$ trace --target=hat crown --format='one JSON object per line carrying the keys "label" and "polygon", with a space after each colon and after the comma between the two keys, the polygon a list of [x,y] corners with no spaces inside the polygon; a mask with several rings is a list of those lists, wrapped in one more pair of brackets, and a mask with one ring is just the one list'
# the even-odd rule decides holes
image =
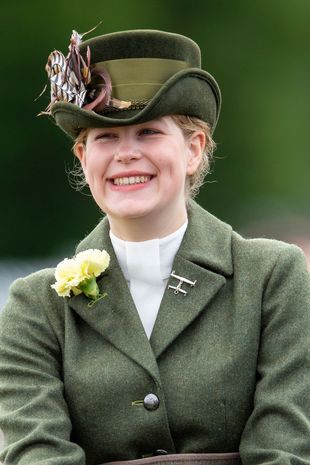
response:
{"label": "hat crown", "polygon": [[201,55],[199,46],[191,39],[179,34],[156,30],[141,29],[143,30],[135,30],[123,31],[102,35],[88,40],[82,43],[80,47],[81,53],[85,55],[88,45],[91,51],[91,61],[93,64],[98,62],[130,58],[156,58],[183,61],[186,62],[189,68],[201,68]]}

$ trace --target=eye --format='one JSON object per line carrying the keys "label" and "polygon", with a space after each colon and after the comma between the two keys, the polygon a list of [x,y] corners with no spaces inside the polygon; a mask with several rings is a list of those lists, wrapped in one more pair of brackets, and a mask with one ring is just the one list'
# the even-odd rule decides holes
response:
{"label": "eye", "polygon": [[99,140],[102,139],[107,140],[111,140],[117,138],[117,135],[115,133],[109,132],[104,132],[100,133],[95,136],[95,140]]}
{"label": "eye", "polygon": [[139,135],[154,135],[162,133],[157,129],[148,128],[146,127],[147,128],[143,128],[139,131]]}

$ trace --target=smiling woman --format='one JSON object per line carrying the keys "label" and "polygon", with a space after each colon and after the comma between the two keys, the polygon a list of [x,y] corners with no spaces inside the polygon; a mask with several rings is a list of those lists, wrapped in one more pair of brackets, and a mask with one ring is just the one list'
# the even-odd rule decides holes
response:
{"label": "smiling woman", "polygon": [[[205,177],[209,171],[213,153],[215,151],[216,145],[212,137],[210,127],[208,123],[197,118],[186,115],[170,115],[171,119],[177,124],[182,131],[185,138],[190,138],[195,132],[200,131],[204,133],[206,141],[205,146],[202,152],[201,161],[196,171],[190,176],[186,177],[186,199],[193,198],[198,194],[200,188],[204,182]],[[74,180],[74,186],[77,190],[81,190],[87,184],[85,179],[83,170],[81,164],[79,163],[70,174]],[[76,147],[81,144],[85,146],[89,129],[90,128],[82,129],[76,139],[72,149],[74,154],[78,157]]]}
{"label": "smiling woman", "polygon": [[0,423],[5,439],[0,458],[11,465],[97,465],[101,464],[206,465],[310,465],[310,411],[309,386],[310,281],[305,258],[300,249],[282,242],[261,239],[247,240],[199,206],[193,199],[207,172],[215,145],[212,138],[221,105],[220,90],[214,78],[200,67],[200,47],[189,38],[168,32],[137,30],[104,35],[82,43],[82,37],[74,30],[67,57],[55,50],[49,57],[47,69],[51,82],[51,102],[46,111],[63,131],[75,140],[73,149],[93,198],[106,216],[78,246],[73,258],[64,260],[54,269],[43,270],[15,282],[1,316],[0,333]]}

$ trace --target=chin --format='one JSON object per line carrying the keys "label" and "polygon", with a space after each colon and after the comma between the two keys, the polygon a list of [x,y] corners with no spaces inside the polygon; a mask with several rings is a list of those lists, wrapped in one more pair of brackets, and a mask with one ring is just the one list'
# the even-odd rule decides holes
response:
{"label": "chin", "polygon": [[136,219],[145,217],[152,213],[153,209],[152,208],[140,207],[130,208],[129,206],[125,208],[120,208],[116,210],[114,209],[107,211],[104,212],[109,216],[120,219]]}
{"label": "chin", "polygon": [[112,216],[120,218],[140,218],[146,216],[150,214],[156,210],[155,205],[151,202],[146,202],[144,201],[140,202],[137,200],[129,200],[131,201],[119,202],[117,208],[113,208],[109,209],[106,213]]}
{"label": "chin", "polygon": [[119,218],[126,219],[141,219],[147,216],[153,212],[151,210],[149,211],[145,209],[137,209],[129,211],[128,210],[124,212],[120,212],[118,215]]}

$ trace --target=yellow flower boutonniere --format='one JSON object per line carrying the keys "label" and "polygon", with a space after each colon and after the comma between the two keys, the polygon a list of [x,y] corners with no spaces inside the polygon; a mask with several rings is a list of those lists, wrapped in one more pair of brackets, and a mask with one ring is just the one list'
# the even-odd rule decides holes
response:
{"label": "yellow flower boutonniere", "polygon": [[100,299],[106,296],[106,293],[100,295],[99,287],[95,279],[108,268],[110,261],[110,255],[104,250],[90,249],[79,253],[75,257],[70,259],[66,258],[57,265],[55,272],[56,283],[50,286],[62,297],[70,297],[72,294],[77,295],[82,293],[92,301],[87,305],[91,306]]}

